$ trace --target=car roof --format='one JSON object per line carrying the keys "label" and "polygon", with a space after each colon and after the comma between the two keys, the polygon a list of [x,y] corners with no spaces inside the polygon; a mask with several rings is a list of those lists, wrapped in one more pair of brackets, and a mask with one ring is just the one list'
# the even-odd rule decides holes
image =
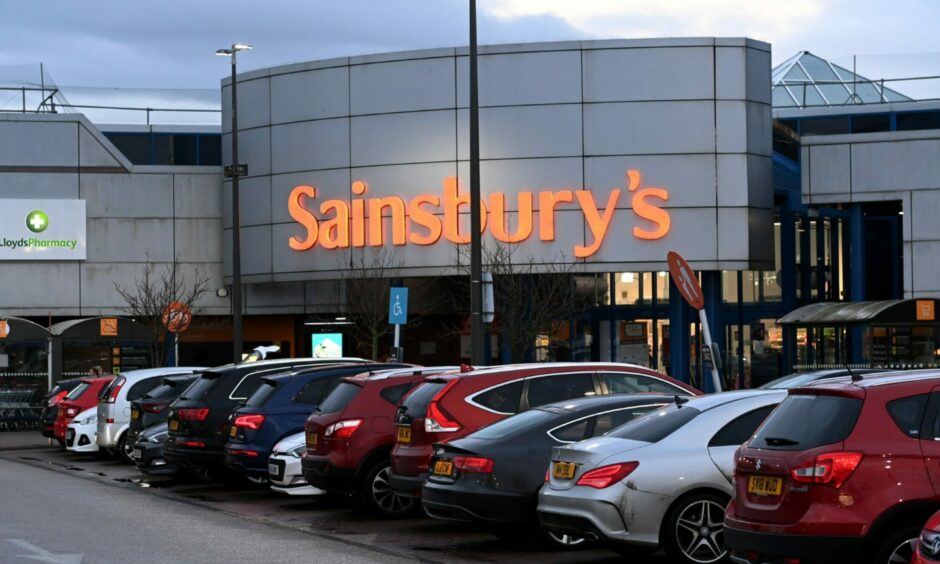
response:
{"label": "car roof", "polygon": [[161,367],[159,368],[137,369],[120,373],[119,375],[130,381],[144,379],[159,376],[184,376],[198,373],[207,369],[204,367]]}
{"label": "car roof", "polygon": [[890,386],[897,386],[932,380],[940,380],[940,369],[917,369],[912,370],[889,372],[883,372],[862,375],[861,379],[853,381],[851,376],[839,377],[810,383],[791,390],[793,394],[831,393],[838,392],[849,393],[858,392],[862,389]]}
{"label": "car roof", "polygon": [[371,362],[370,360],[356,357],[319,358],[309,357],[302,357],[300,358],[288,358],[266,359],[248,362],[234,364],[232,363],[211,368],[209,370],[215,372],[219,372],[234,369],[240,369],[254,367],[265,367],[305,363],[319,363],[328,364],[346,362]]}
{"label": "car roof", "polygon": [[[535,407],[532,409],[539,409],[556,413],[571,413],[584,410],[625,405],[641,405],[649,403],[674,403],[676,395],[672,394],[652,393],[629,393],[627,394],[615,394],[577,398],[556,402]],[[684,398],[689,396],[680,396]]]}
{"label": "car roof", "polygon": [[732,390],[704,395],[691,397],[683,396],[682,399],[688,399],[681,405],[694,408],[702,412],[734,402],[760,396],[777,395],[782,397],[786,395],[786,390],[770,389],[747,389],[745,390]]}
{"label": "car roof", "polygon": [[102,376],[84,377],[80,380],[84,383],[92,384],[100,382],[108,382],[114,379],[116,377],[113,375],[104,375]]}
{"label": "car roof", "polygon": [[420,376],[433,376],[459,372],[460,366],[433,366],[429,367],[419,366],[414,367],[390,369],[371,372],[366,372],[345,378],[356,383],[379,381],[402,378],[410,378]]}

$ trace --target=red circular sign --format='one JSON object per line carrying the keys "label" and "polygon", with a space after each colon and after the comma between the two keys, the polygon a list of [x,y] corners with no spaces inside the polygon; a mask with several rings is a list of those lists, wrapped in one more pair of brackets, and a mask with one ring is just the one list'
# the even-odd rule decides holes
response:
{"label": "red circular sign", "polygon": [[192,315],[190,309],[185,304],[178,302],[172,302],[164,308],[161,319],[163,324],[169,332],[179,333],[184,332],[189,327],[192,320]]}
{"label": "red circular sign", "polygon": [[695,272],[683,258],[677,252],[671,251],[667,255],[667,261],[672,280],[683,297],[693,309],[700,310],[704,308],[704,296]]}

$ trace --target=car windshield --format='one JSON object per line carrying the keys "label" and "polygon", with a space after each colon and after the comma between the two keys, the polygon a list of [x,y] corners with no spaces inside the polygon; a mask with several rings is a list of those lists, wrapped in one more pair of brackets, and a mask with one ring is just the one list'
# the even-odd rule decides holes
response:
{"label": "car windshield", "polygon": [[194,379],[188,379],[186,380],[168,380],[156,387],[145,395],[139,398],[143,400],[154,399],[171,399],[176,397],[182,393]]}
{"label": "car windshield", "polygon": [[626,423],[609,432],[606,436],[652,443],[659,442],[694,419],[701,412],[697,409],[681,405],[671,405],[650,412]]}
{"label": "car windshield", "polygon": [[262,380],[262,382],[257,389],[245,402],[245,406],[252,407],[262,407],[272,396],[278,387],[278,384],[269,380]]}
{"label": "car windshield", "polygon": [[767,419],[747,446],[755,448],[779,450],[806,450],[843,441],[854,427],[863,403],[861,399],[840,396],[822,395],[792,395],[787,397]]}
{"label": "car windshield", "polygon": [[477,431],[471,435],[472,438],[488,440],[500,439],[525,431],[550,420],[557,418],[557,414],[540,409],[531,409],[499,421]]}
{"label": "car windshield", "polygon": [[423,383],[413,390],[410,394],[406,396],[402,402],[402,407],[407,415],[416,418],[424,418],[429,404],[436,394],[446,386],[446,382],[442,381],[428,381]]}
{"label": "car windshield", "polygon": [[202,399],[219,379],[216,377],[209,377],[204,375],[196,380],[182,395],[184,397],[191,400],[196,399]]}
{"label": "car windshield", "polygon": [[317,411],[323,413],[333,413],[338,412],[346,408],[352,399],[360,392],[362,388],[355,384],[348,382],[340,382],[319,405]]}
{"label": "car windshield", "polygon": [[65,400],[74,400],[80,397],[88,388],[89,384],[83,382],[75,388],[66,396]]}

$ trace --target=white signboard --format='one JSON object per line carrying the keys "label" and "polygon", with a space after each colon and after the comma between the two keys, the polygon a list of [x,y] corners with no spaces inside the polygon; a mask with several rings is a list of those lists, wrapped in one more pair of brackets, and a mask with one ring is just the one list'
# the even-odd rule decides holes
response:
{"label": "white signboard", "polygon": [[2,199],[0,203],[0,260],[34,261],[39,260],[86,260],[86,204],[84,200],[64,200]]}

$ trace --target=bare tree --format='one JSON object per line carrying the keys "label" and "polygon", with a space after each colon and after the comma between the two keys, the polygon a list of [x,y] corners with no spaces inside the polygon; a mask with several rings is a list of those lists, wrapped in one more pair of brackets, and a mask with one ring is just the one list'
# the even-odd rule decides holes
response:
{"label": "bare tree", "polygon": [[392,331],[392,327],[388,323],[388,306],[390,291],[390,281],[400,277],[403,264],[384,248],[365,250],[351,261],[351,268],[343,274],[346,296],[346,315],[352,321],[357,340],[368,343],[370,352],[369,356],[374,360],[379,360],[379,344],[382,338]]}
{"label": "bare tree", "polygon": [[197,305],[200,299],[210,289],[210,280],[203,274],[197,274],[191,281],[178,272],[177,263],[169,265],[159,274],[154,273],[154,265],[148,264],[142,276],[129,288],[114,282],[115,291],[124,299],[126,306],[122,308],[125,313],[146,327],[152,338],[153,348],[153,357],[155,366],[162,366],[165,361],[165,348],[162,343],[166,333],[162,318],[163,313],[169,304],[176,302],[188,307],[194,319],[202,309]]}

